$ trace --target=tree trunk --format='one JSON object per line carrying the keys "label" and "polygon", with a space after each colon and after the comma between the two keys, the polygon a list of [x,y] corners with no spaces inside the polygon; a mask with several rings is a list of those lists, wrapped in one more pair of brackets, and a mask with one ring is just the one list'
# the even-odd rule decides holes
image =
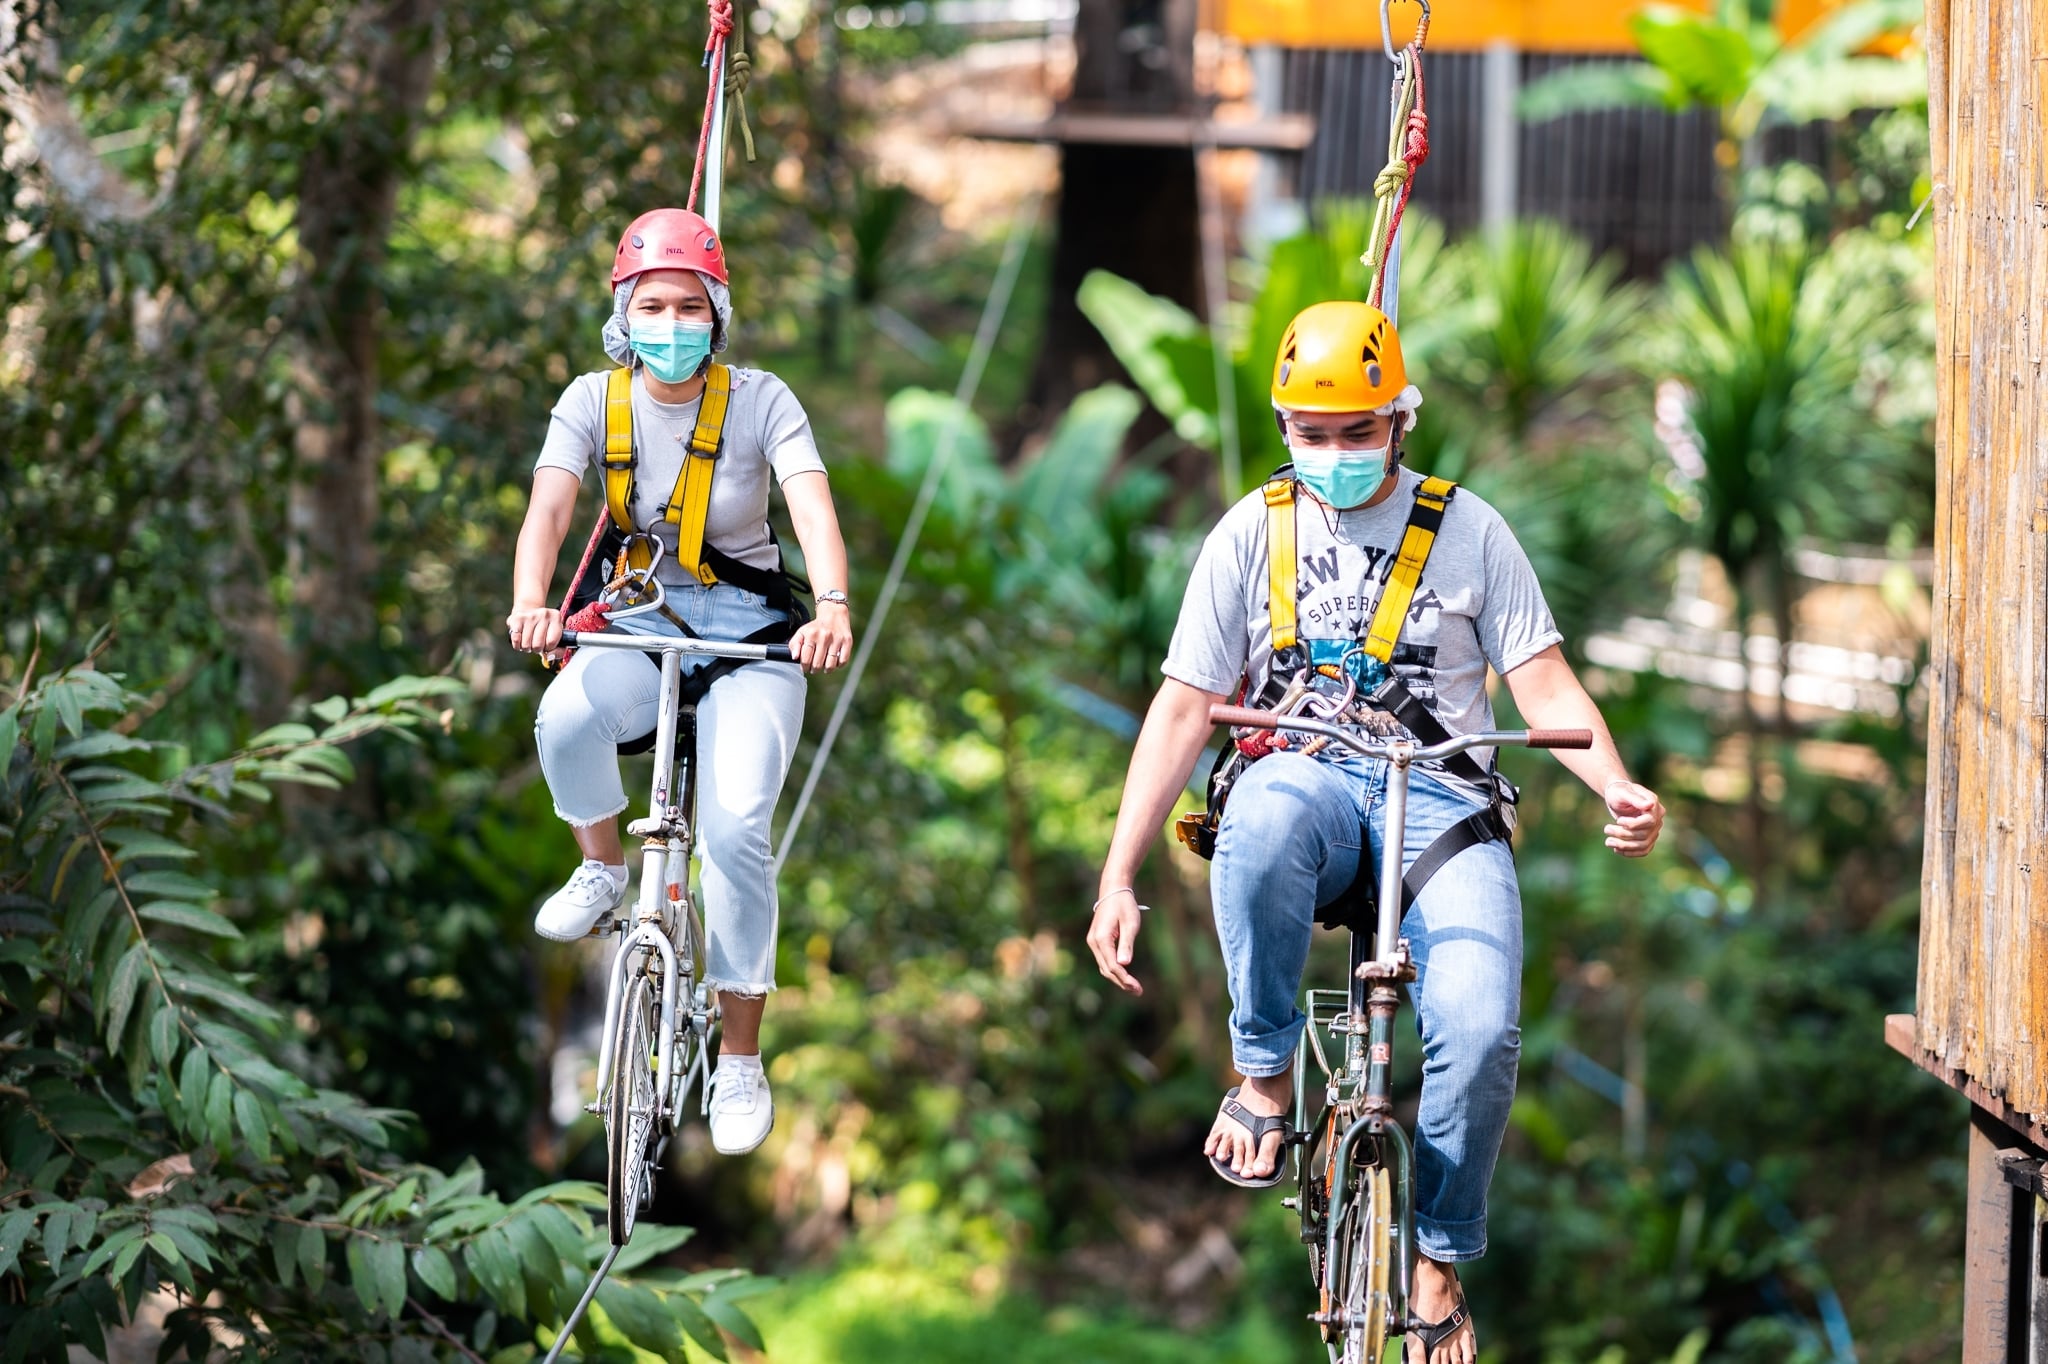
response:
{"label": "tree trunk", "polygon": [[[1073,298],[1090,269],[1106,269],[1200,313],[1204,311],[1194,148],[1069,143],[1061,147],[1061,190],[1044,341],[1021,424],[1028,429],[1050,426],[1078,393],[1123,376],[1122,368]],[[1117,113],[1185,113],[1193,107],[1193,0],[1094,0],[1081,6],[1076,22],[1076,74],[1066,108]],[[1166,429],[1164,420],[1149,412],[1131,438],[1139,444]]]}
{"label": "tree trunk", "polygon": [[377,418],[379,330],[383,303],[379,280],[407,153],[433,81],[439,0],[386,0],[365,8],[351,25],[325,125],[329,133],[310,151],[301,170],[297,228],[314,306],[300,343],[294,400],[296,473],[289,510],[290,567],[304,621],[312,676],[318,686],[347,686],[349,657],[371,640],[375,626],[373,588],[381,447]]}

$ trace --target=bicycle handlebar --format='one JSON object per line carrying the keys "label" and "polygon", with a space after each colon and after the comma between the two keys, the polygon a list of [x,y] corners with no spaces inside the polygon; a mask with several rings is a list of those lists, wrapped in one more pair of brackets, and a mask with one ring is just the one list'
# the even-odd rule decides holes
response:
{"label": "bicycle handlebar", "polygon": [[[1209,711],[1211,724],[1304,732],[1336,741],[1364,755],[1374,757],[1392,757],[1396,741],[1362,738],[1347,730],[1318,720],[1231,705],[1212,704]],[[1484,732],[1459,736],[1439,745],[1413,747],[1409,755],[1411,762],[1430,762],[1478,747],[1507,746],[1560,749],[1589,749],[1594,742],[1591,730],[1532,729],[1523,731]]]}
{"label": "bicycle handlebar", "polygon": [[561,633],[560,648],[618,648],[656,654],[673,651],[680,654],[763,661],[795,662],[787,643],[751,643],[665,636],[565,630]]}

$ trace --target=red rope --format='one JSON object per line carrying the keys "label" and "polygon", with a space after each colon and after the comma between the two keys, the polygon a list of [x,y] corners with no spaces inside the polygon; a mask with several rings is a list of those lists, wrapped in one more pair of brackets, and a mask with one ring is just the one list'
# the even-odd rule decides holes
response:
{"label": "red rope", "polygon": [[[706,46],[706,66],[722,74],[724,49],[735,22],[733,0],[708,0],[709,24]],[[695,163],[686,208],[695,212],[709,149],[709,136],[717,100],[722,96],[722,80],[713,80],[709,85]],[[598,545],[610,524],[608,508],[601,512],[560,608],[565,613],[591,563]],[[608,604],[594,602],[564,620],[563,629],[579,632],[605,629],[605,617],[611,608]]]}
{"label": "red rope", "polygon": [[[1409,170],[1397,198],[1386,238],[1385,256],[1390,255],[1418,171],[1429,155],[1428,122],[1425,101],[1425,87],[1419,35],[1414,49],[1410,54],[1415,85],[1415,104],[1406,122],[1406,138],[1401,159]],[[1374,307],[1381,307],[1386,273],[1382,268],[1370,301]]]}
{"label": "red rope", "polygon": [[720,77],[709,82],[695,165],[686,206],[691,212],[696,209],[709,147],[709,137],[717,102],[723,95],[724,48],[734,25],[733,0],[708,0],[710,26],[706,44],[706,66]]}

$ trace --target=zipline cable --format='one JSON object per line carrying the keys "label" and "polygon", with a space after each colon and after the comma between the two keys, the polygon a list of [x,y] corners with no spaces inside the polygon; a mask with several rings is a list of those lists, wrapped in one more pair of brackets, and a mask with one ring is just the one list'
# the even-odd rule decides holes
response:
{"label": "zipline cable", "polygon": [[802,824],[906,573],[923,526],[954,451],[960,426],[971,406],[1004,320],[1038,215],[1043,189],[1034,188],[1019,206],[966,363],[955,389],[953,408],[939,438],[876,601],[793,810],[779,842],[773,874],[779,876]]}

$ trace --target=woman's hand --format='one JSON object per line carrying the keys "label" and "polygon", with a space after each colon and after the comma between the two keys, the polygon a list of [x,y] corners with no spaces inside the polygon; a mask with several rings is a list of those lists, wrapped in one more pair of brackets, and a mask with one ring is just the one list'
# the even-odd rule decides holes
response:
{"label": "woman's hand", "polygon": [[843,666],[850,661],[853,640],[849,608],[840,602],[819,603],[817,618],[804,625],[792,636],[789,645],[792,656],[806,674],[829,671]]}
{"label": "woman's hand", "polygon": [[1606,845],[1621,856],[1636,858],[1644,857],[1654,848],[1662,829],[1666,813],[1661,801],[1649,787],[1624,779],[1618,778],[1609,782],[1602,794],[1613,822],[1605,827]]}
{"label": "woman's hand", "polygon": [[559,645],[563,627],[561,611],[542,605],[516,606],[505,620],[513,648],[525,652],[543,652],[553,650]]}

